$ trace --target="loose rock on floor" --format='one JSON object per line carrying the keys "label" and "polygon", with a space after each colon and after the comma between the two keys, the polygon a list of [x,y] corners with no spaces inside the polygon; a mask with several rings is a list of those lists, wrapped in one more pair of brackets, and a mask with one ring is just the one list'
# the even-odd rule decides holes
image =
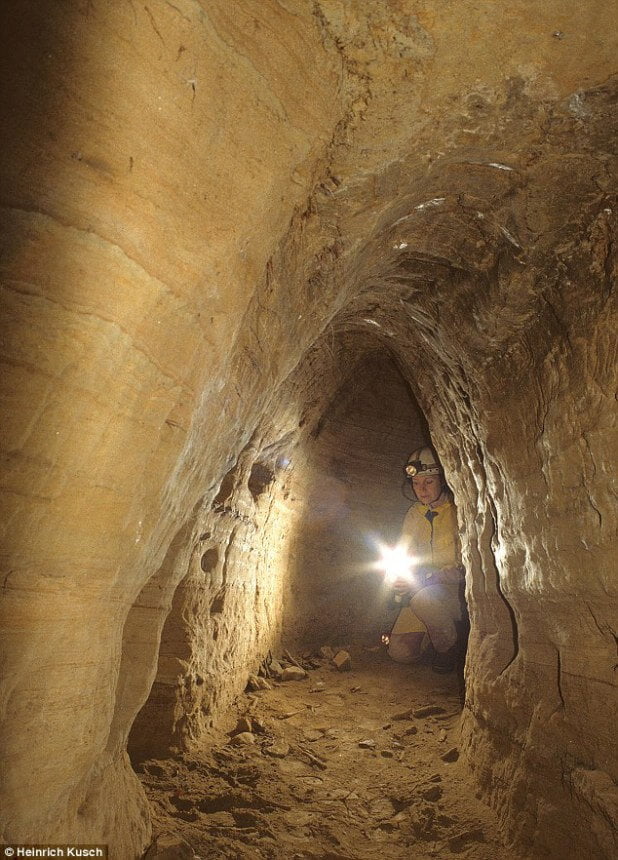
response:
{"label": "loose rock on floor", "polygon": [[[478,798],[458,749],[458,725],[461,709],[460,684],[456,675],[437,678],[427,666],[408,667],[394,664],[381,652],[362,651],[353,655],[353,670],[342,674],[326,659],[302,681],[272,682],[272,689],[248,692],[240,698],[226,728],[212,737],[210,747],[170,760],[144,762],[140,775],[154,810],[155,831],[161,846],[176,838],[189,844],[198,857],[291,860],[314,857],[327,860],[403,860],[455,856],[486,860],[509,860],[511,854],[501,843],[495,816]],[[245,734],[251,733],[252,742],[238,745]],[[245,729],[258,725],[263,731],[250,733]]]}

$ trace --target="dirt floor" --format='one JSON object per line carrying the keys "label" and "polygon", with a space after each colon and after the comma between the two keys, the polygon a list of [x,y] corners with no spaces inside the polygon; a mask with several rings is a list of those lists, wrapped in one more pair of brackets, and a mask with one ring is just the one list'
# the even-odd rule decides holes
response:
{"label": "dirt floor", "polygon": [[308,670],[305,680],[267,681],[271,688],[244,694],[223,731],[203,752],[142,764],[139,774],[152,805],[156,840],[147,856],[179,860],[184,857],[300,860],[305,857],[326,860],[405,860],[455,856],[480,860],[510,860],[512,854],[500,844],[495,815],[476,797],[457,749],[462,680],[457,674],[437,676],[428,665],[404,666],[391,662],[382,649],[352,652],[352,670],[339,672],[329,660],[304,657],[300,661]]}

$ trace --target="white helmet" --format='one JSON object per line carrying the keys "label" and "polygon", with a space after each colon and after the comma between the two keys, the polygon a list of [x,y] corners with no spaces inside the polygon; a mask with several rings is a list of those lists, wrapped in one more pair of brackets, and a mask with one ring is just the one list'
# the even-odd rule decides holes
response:
{"label": "white helmet", "polygon": [[407,476],[411,478],[417,475],[439,475],[443,474],[443,469],[434,450],[429,447],[422,447],[412,453],[405,467],[405,472]]}

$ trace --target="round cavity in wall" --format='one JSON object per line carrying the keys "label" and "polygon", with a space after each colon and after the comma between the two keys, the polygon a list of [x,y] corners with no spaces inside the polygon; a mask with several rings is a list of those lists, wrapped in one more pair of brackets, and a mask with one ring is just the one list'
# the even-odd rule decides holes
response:
{"label": "round cavity in wall", "polygon": [[228,501],[232,495],[234,490],[236,475],[236,466],[226,473],[221,483],[219,490],[213,500],[211,508],[216,509],[223,506]]}
{"label": "round cavity in wall", "polygon": [[201,569],[206,573],[208,573],[215,569],[219,560],[219,553],[217,547],[212,547],[205,551],[201,557],[200,562]]}
{"label": "round cavity in wall", "polygon": [[255,502],[265,492],[268,487],[275,479],[275,472],[270,466],[263,462],[258,461],[253,464],[248,480],[248,488]]}

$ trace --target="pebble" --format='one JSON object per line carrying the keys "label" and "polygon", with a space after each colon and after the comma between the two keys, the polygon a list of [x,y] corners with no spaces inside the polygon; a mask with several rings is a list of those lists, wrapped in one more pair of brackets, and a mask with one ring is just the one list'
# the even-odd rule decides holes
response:
{"label": "pebble", "polygon": [[321,656],[325,659],[330,660],[334,657],[335,653],[331,646],[322,646],[319,650]]}
{"label": "pebble", "polygon": [[434,802],[438,800],[442,797],[442,789],[439,785],[434,785],[423,792],[422,796],[426,800],[430,802]]}
{"label": "pebble", "polygon": [[459,853],[472,842],[485,842],[485,835],[481,829],[472,829],[474,830],[465,831],[448,839],[449,849],[454,853]]}
{"label": "pebble", "polygon": [[441,756],[441,759],[446,762],[454,762],[458,760],[459,756],[459,752],[457,748],[453,747],[446,752]]}
{"label": "pebble", "polygon": [[279,678],[283,671],[283,668],[280,662],[276,660],[272,660],[268,668],[270,672],[274,677]]}
{"label": "pebble", "polygon": [[254,744],[255,742],[255,736],[250,732],[244,731],[246,732],[241,732],[233,736],[230,743],[235,746],[240,746]]}
{"label": "pebble", "polygon": [[255,733],[262,734],[266,732],[267,728],[265,724],[261,719],[254,717],[251,718],[252,729]]}
{"label": "pebble", "polygon": [[316,729],[314,730],[308,730],[304,732],[304,736],[306,740],[312,742],[320,739],[326,734],[322,731]]}
{"label": "pebble", "polygon": [[445,713],[445,709],[439,706],[433,705],[427,705],[422,707],[414,709],[411,714],[416,718],[422,718],[439,714]]}
{"label": "pebble", "polygon": [[412,716],[412,709],[408,709],[405,711],[394,714],[389,718],[393,721],[401,721],[410,719]]}
{"label": "pebble", "polygon": [[193,850],[185,840],[171,835],[163,835],[158,837],[148,850],[145,856],[148,860],[182,860],[192,860],[195,856]]}
{"label": "pebble", "polygon": [[266,679],[253,674],[250,674],[248,678],[247,687],[250,691],[269,690],[273,689],[271,685]]}
{"label": "pebble", "polygon": [[338,671],[351,671],[351,658],[350,653],[344,650],[340,650],[340,651],[336,653],[332,659],[332,663],[334,664]]}
{"label": "pebble", "polygon": [[231,735],[237,735],[243,733],[249,733],[253,731],[252,721],[247,717],[240,717],[235,728],[231,733]]}
{"label": "pebble", "polygon": [[310,688],[310,692],[323,692],[325,689],[325,683],[321,681],[316,681]]}
{"label": "pebble", "polygon": [[401,737],[403,737],[415,735],[418,733],[418,729],[416,726],[412,726],[403,731]]}
{"label": "pebble", "polygon": [[167,771],[164,767],[159,764],[153,762],[146,764],[143,768],[145,772],[151,775],[156,776],[167,776]]}
{"label": "pebble", "polygon": [[359,747],[365,749],[372,749],[376,747],[376,741],[371,739],[367,739],[367,740],[360,741],[358,744]]}
{"label": "pebble", "polygon": [[272,746],[265,747],[264,752],[269,755],[278,758],[285,758],[289,754],[290,750],[289,744],[282,740],[280,740],[271,745]]}
{"label": "pebble", "polygon": [[290,828],[302,828],[306,826],[314,819],[313,813],[296,810],[284,813],[283,817]]}
{"label": "pebble", "polygon": [[280,681],[290,681],[301,680],[305,679],[307,675],[306,671],[301,668],[291,665],[282,670],[280,677]]}

